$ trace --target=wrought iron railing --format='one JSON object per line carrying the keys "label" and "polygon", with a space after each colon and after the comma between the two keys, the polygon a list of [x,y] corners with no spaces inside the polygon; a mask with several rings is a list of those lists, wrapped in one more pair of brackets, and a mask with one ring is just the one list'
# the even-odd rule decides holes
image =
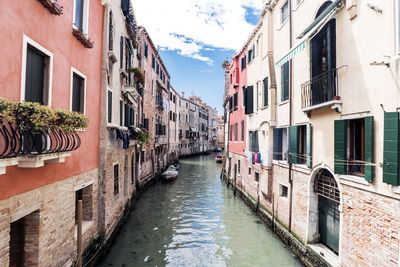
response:
{"label": "wrought iron railing", "polygon": [[336,68],[338,69],[333,69],[323,73],[302,84],[301,88],[302,104],[302,108],[306,108],[310,107],[330,101],[338,99],[338,77],[337,73],[340,68]]}
{"label": "wrought iron railing", "polygon": [[81,144],[81,139],[77,133],[67,133],[62,130],[54,128],[50,128],[47,130],[33,131],[35,130],[26,131],[21,130],[17,125],[10,123],[5,123],[0,126],[0,159],[22,156],[30,156],[73,151],[79,148]]}
{"label": "wrought iron railing", "polygon": [[157,106],[161,108],[163,108],[163,99],[160,97],[156,97],[155,100]]}

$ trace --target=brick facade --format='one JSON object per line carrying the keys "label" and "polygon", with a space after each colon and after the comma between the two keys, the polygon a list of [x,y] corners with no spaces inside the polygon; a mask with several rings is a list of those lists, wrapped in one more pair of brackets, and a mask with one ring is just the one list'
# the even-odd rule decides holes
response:
{"label": "brick facade", "polygon": [[75,192],[82,187],[91,186],[92,190],[91,195],[92,214],[91,221],[83,223],[83,248],[85,248],[90,244],[91,240],[97,236],[98,232],[98,203],[97,199],[98,193],[97,179],[98,175],[98,170],[96,169],[85,173],[65,179],[61,181],[35,189],[31,191],[14,196],[5,200],[0,201],[0,220],[1,224],[0,229],[1,240],[0,245],[0,266],[9,266],[9,257],[10,249],[9,245],[10,235],[10,226],[12,222],[26,217],[26,229],[25,252],[27,257],[26,262],[27,266],[62,266],[71,263],[71,259],[76,258],[76,248],[75,201]]}

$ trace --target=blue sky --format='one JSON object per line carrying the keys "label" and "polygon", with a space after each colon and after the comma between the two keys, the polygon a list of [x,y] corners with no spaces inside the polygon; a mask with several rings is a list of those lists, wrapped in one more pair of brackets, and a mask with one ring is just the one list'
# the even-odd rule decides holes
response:
{"label": "blue sky", "polygon": [[183,90],[186,97],[193,94],[201,96],[204,102],[213,107],[217,108],[220,114],[224,113],[222,107],[224,82],[224,71],[221,66],[222,62],[226,59],[230,60],[233,55],[239,50],[248,37],[258,20],[258,14],[262,0],[145,0],[132,0],[133,5],[138,24],[145,27],[155,44],[160,46],[160,53],[171,77],[171,84],[180,94]]}

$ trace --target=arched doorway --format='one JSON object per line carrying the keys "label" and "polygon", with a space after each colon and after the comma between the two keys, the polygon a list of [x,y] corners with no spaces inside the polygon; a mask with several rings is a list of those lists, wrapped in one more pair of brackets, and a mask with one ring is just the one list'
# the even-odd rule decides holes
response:
{"label": "arched doorway", "polygon": [[339,249],[340,214],[339,208],[340,206],[340,193],[336,182],[334,178],[330,172],[325,169],[321,169],[318,173],[315,180],[314,186],[314,190],[318,195],[318,223],[319,241],[327,246],[331,249],[336,253],[338,253]]}

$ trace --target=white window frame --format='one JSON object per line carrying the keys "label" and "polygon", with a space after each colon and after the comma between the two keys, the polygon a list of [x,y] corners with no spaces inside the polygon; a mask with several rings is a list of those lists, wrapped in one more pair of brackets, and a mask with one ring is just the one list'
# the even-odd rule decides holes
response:
{"label": "white window frame", "polygon": [[[279,193],[279,197],[283,199],[287,199],[289,196],[289,185],[279,182],[278,185],[279,183],[279,189],[278,187],[279,192],[277,193]],[[287,189],[287,196],[283,196],[282,194],[283,190],[283,187],[286,187]]]}
{"label": "white window frame", "polygon": [[49,57],[48,76],[49,79],[48,84],[48,90],[47,103],[50,108],[51,106],[52,95],[53,69],[53,53],[48,50],[24,34],[23,35],[22,58],[21,78],[20,99],[21,102],[25,100],[25,96],[26,74],[26,70],[27,52],[28,44],[33,47],[35,48],[44,54]]}
{"label": "white window frame", "polygon": [[[90,0],[84,0],[83,15],[83,33],[88,34],[89,14],[89,12]],[[76,13],[75,15],[76,0],[73,0],[73,15],[72,26],[74,29],[78,29],[75,25],[75,19]]]}
{"label": "white window frame", "polygon": [[[290,1],[292,0],[288,0],[281,6],[280,11],[280,18],[279,16],[280,21],[279,25],[284,25],[288,19],[290,15],[290,12],[289,7],[290,9],[289,1]],[[283,9],[286,4],[288,5],[288,15],[284,20],[283,17]]]}
{"label": "white window frame", "polygon": [[73,67],[71,65],[71,69],[70,88],[70,111],[72,111],[73,90],[73,77],[74,73],[81,77],[84,81],[83,90],[84,90],[83,95],[83,110],[85,111],[82,113],[86,115],[86,93],[87,89],[86,84],[86,79],[87,81],[86,75],[85,75]]}

